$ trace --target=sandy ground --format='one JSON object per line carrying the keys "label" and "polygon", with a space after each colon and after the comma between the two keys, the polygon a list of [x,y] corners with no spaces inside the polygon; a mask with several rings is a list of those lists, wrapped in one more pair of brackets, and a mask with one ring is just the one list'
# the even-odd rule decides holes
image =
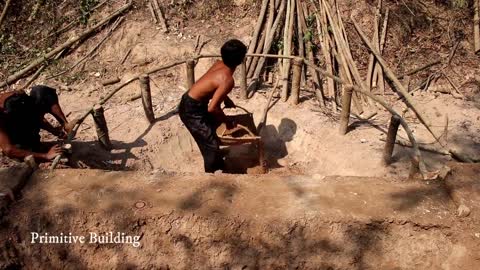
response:
{"label": "sandy ground", "polygon": [[[6,252],[0,261],[28,269],[47,268],[62,268],[74,265],[78,268],[106,268],[217,269],[274,269],[278,268],[325,269],[478,269],[480,265],[480,248],[478,184],[475,180],[479,167],[450,164],[454,173],[444,182],[407,182],[378,178],[303,176],[236,176],[219,174],[214,176],[173,176],[157,173],[146,175],[130,172],[107,172],[91,170],[59,170],[54,173],[38,171],[24,190],[22,200],[16,203],[4,221],[0,236]],[[56,235],[70,232],[74,235],[104,234],[111,232],[141,237],[137,248],[132,243],[120,244],[32,244],[30,231]],[[457,194],[472,208],[471,216],[457,217]]]}

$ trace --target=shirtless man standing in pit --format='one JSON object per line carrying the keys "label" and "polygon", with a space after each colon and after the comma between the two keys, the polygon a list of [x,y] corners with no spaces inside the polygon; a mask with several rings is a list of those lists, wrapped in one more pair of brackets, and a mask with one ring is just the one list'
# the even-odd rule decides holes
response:
{"label": "shirtless man standing in pit", "polygon": [[233,75],[237,66],[241,64],[245,57],[247,49],[245,45],[239,40],[234,39],[228,41],[222,46],[221,51],[222,60],[217,61],[182,97],[179,108],[179,114],[181,119],[195,140],[200,150],[204,160],[204,166],[205,172],[210,173],[223,169],[223,157],[219,149],[219,140],[216,134],[216,129],[220,123],[225,123],[228,129],[234,128],[234,123],[228,121],[221,107],[222,101],[226,108],[232,108],[236,106],[228,96],[234,86],[234,82]]}

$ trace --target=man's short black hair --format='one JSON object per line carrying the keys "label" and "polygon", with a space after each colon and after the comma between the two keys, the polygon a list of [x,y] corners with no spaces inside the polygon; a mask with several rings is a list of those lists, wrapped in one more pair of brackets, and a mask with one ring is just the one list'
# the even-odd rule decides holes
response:
{"label": "man's short black hair", "polygon": [[51,111],[52,106],[58,104],[58,97],[56,93],[56,90],[50,87],[41,85],[40,85],[32,87],[30,94],[30,95],[33,99],[38,109],[43,113],[50,113]]}
{"label": "man's short black hair", "polygon": [[247,51],[247,47],[240,41],[236,39],[233,39],[228,41],[222,46],[221,51],[222,61],[223,59],[224,64],[231,68],[234,68],[242,63],[245,57]]}
{"label": "man's short black hair", "polygon": [[27,120],[34,117],[35,112],[36,114],[36,107],[34,101],[31,97],[24,93],[16,93],[9,97],[5,101],[4,108],[5,112],[10,118],[20,122]]}

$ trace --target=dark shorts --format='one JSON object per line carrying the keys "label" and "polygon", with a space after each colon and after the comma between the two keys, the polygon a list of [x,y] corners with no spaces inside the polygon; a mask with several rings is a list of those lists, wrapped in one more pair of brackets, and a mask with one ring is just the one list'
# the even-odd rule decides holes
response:
{"label": "dark shorts", "polygon": [[182,97],[179,107],[179,115],[181,120],[185,125],[195,140],[199,148],[204,160],[204,166],[205,172],[212,173],[223,168],[223,157],[219,148],[219,140],[216,134],[216,125],[215,120],[212,115],[208,111],[208,102],[204,102],[198,101],[192,98],[186,92]]}

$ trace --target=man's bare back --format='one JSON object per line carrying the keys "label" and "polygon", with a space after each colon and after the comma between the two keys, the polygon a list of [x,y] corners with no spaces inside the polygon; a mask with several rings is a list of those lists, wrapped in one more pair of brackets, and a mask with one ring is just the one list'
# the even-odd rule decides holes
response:
{"label": "man's bare back", "polygon": [[208,102],[209,100],[208,112],[211,113],[221,122],[225,122],[225,116],[220,106],[221,106],[222,102],[226,101],[227,107],[233,107],[234,105],[228,97],[227,95],[230,93],[234,86],[233,74],[235,70],[227,66],[222,61],[218,60],[192,87],[188,93],[190,97],[198,101]]}

